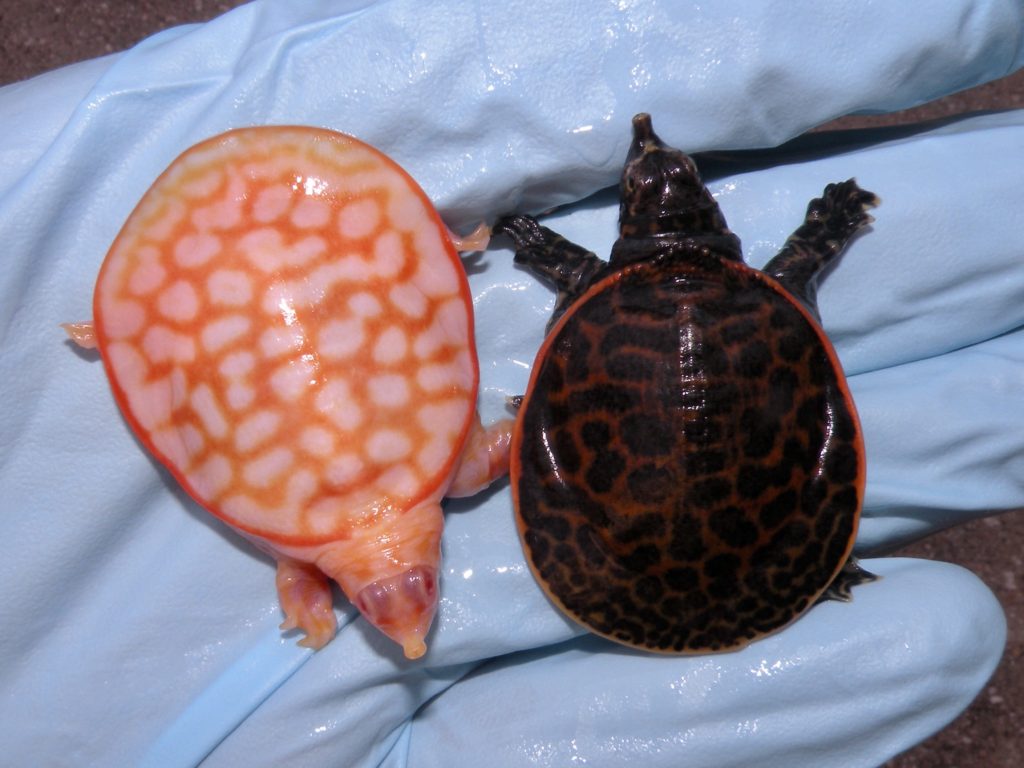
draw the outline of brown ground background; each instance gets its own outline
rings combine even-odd
[[[889,763],[885,768],[1019,768],[1024,765],[1024,589],[1018,579],[1024,580],[1024,512],[985,519],[932,536],[900,553],[958,563],[977,573],[1000,598],[1009,619],[1008,645],[1000,667],[969,709],[949,727]],[[41,3],[36,0],[0,0],[0,86],[67,64],[124,49],[152,33],[170,26],[209,19],[243,3],[206,0],[113,0],[109,2],[74,2]],[[980,110],[1024,107],[1024,72],[911,110],[887,116],[846,118],[824,127],[848,128],[915,122]]]

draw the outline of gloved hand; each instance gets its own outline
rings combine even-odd
[[[281,635],[272,564],[193,503],[143,452],[117,413],[101,366],[62,343],[59,322],[87,318],[97,268],[126,215],[155,177],[183,148],[233,126],[272,123],[319,124],[354,134],[388,152],[416,178],[456,230],[511,210],[536,211],[582,199],[617,180],[635,111],[650,111],[665,141],[689,150],[768,147],[847,111],[897,109],[1004,74],[1024,61],[1016,36],[1024,11],[1014,2],[956,2],[928,12],[888,6],[866,14],[861,3],[684,4],[652,0],[579,8],[546,3],[394,0],[377,4],[254,2],[205,25],[163,32],[130,51],[0,89],[0,233],[5,255],[1,277],[0,534],[10,547],[0,571],[0,714],[8,760],[24,763],[203,765],[615,765],[874,765],[952,720],[982,686],[1001,654],[1006,626],[994,598],[975,577],[955,566],[901,559],[872,559],[866,566],[884,579],[856,589],[852,604],[823,603],[784,631],[733,654],[687,658],[645,657],[588,636],[552,608],[526,570],[514,529],[507,485],[448,507],[441,604],[428,656],[412,663],[343,605],[338,638],[314,655]],[[870,479],[860,542],[862,555],[964,519],[1024,503],[1019,329],[1024,325],[1015,219],[1018,176],[1009,162],[1024,142],[1024,115],[1012,114],[966,121],[919,135],[820,144],[705,163],[707,176],[752,265],[766,262],[827,182],[854,176],[882,198],[873,229],[857,240],[818,292],[821,314],[850,377],[865,429]],[[476,304],[484,421],[504,414],[504,396],[523,391],[553,297],[498,247],[469,265]],[[614,197],[604,193],[549,217],[551,227],[605,256],[616,231]]]

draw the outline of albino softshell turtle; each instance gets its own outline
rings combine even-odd
[[[443,497],[473,494],[507,471],[510,421],[482,429],[475,410],[479,375],[469,286],[456,250],[480,250],[488,241],[485,227],[463,241],[450,234],[420,187],[394,162],[369,145],[337,132],[305,127],[262,127],[234,130],[200,143],[179,156],[144,195],[106,255],[96,283],[92,322],[65,326],[75,342],[99,349],[117,403],[135,434],[197,502],[274,557],[285,628],[306,632],[301,644],[320,649],[336,632],[329,579],[334,579],[367,619],[399,644],[409,658],[420,657],[436,607]]]

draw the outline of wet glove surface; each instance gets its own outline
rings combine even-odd
[[[129,51],[0,89],[0,227],[7,256],[0,276],[2,533],[12,546],[0,576],[0,671],[7,752],[15,762],[176,765],[479,765],[619,764],[633,758],[650,765],[874,765],[930,734],[966,706],[999,660],[1005,630],[1000,608],[978,579],[955,566],[900,559],[868,561],[883,580],[857,589],[852,604],[823,604],[785,631],[735,654],[677,659],[642,656],[586,636],[551,607],[522,562],[506,484],[475,500],[448,504],[441,606],[427,657],[410,664],[341,603],[339,636],[315,656],[280,634],[272,564],[190,501],[143,452],[116,411],[100,363],[62,343],[57,323],[89,317],[93,283],[105,251],[138,198],[169,162],[190,144],[234,126],[276,123],[323,125],[358,136],[390,154],[420,182],[452,227],[584,200],[544,222],[605,257],[615,234],[616,200],[600,190],[616,182],[635,111],[652,111],[665,141],[690,151],[767,147],[847,111],[898,109],[1005,73],[1019,65],[1020,9],[1010,2],[957,3],[927,15],[888,8],[866,20],[860,5],[736,4],[715,10],[658,2],[600,4],[586,14],[530,3],[322,3],[312,7],[258,1],[201,26],[169,30]],[[971,517],[1022,505],[1021,329],[1018,176],[1008,162],[1024,145],[1024,117],[1007,113],[886,140],[874,137],[703,162],[707,178],[750,263],[759,267],[775,252],[826,183],[854,176],[883,199],[872,228],[855,242],[818,291],[822,318],[848,374],[866,434],[869,490],[858,546],[864,555]],[[553,298],[497,244],[468,267],[476,305],[483,419],[504,415],[504,396],[523,391]]]

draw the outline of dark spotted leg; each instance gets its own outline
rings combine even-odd
[[[526,267],[535,274],[553,285],[557,292],[555,308],[547,326],[548,330],[566,310],[589,286],[597,274],[606,267],[606,263],[591,252],[567,240],[560,235],[541,225],[532,217],[524,215],[511,215],[500,218],[491,229],[494,234],[507,234],[513,240],[515,247],[515,262]]]
[[[856,558],[851,555],[835,578],[818,599],[818,603],[828,600],[834,600],[847,602],[852,599],[851,591],[853,587],[864,583],[868,583],[878,580],[878,576],[867,571],[860,566]]]
[[[827,185],[821,197],[810,201],[804,222],[787,240],[780,252],[764,266],[763,271],[778,280],[791,294],[804,303],[814,316],[818,316],[816,293],[817,279],[821,273],[842,251],[856,233],[872,221],[867,209],[878,204],[878,199],[874,194],[859,187],[854,180]],[[861,568],[852,554],[834,579],[819,598],[818,602],[829,600],[849,601],[852,587],[876,580],[877,576]]]
[[[838,256],[857,231],[873,221],[866,209],[877,205],[879,199],[872,193],[862,189],[851,179],[847,181],[827,185],[822,196],[811,201],[808,207],[804,223],[789,237],[780,252],[764,266],[763,271],[775,278],[791,293],[800,300],[817,316],[816,279],[823,269]]]

